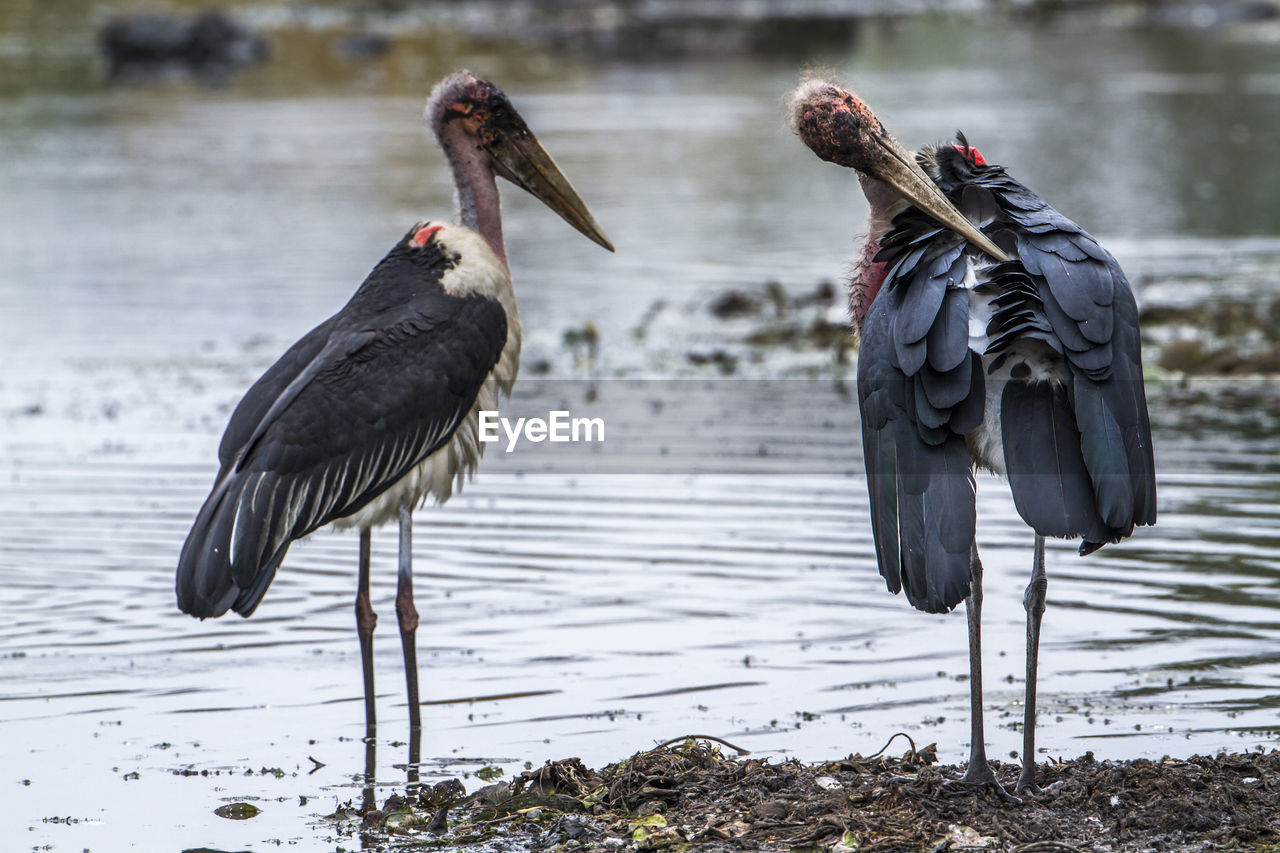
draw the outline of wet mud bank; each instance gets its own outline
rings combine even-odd
[[[1012,805],[993,792],[955,784],[964,767],[938,765],[936,746],[910,747],[896,758],[881,753],[816,764],[733,756],[732,749],[707,741],[689,740],[640,753],[595,771],[574,758],[558,761],[480,790],[450,805],[439,797],[457,786],[448,782],[424,792],[416,803],[394,796],[383,810],[334,814],[348,834],[360,836],[365,849],[772,851],[919,851],[980,850],[1048,853],[1052,851],[1184,851],[1210,849],[1273,850],[1280,838],[1276,783],[1280,752],[1229,753],[1178,760],[1099,761],[1090,753],[1072,760],[1042,759],[1039,776],[1045,793]],[[995,762],[997,773],[1010,791],[1019,771],[1016,764]]]

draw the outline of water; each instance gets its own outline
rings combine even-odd
[[[590,319],[601,329],[600,398],[664,402],[613,426],[643,454],[666,443],[649,472],[490,452],[478,479],[449,505],[417,514],[415,547],[426,777],[460,775],[494,763],[507,773],[573,754],[596,766],[686,732],[717,734],[761,754],[817,760],[876,750],[895,730],[939,744],[944,761],[963,760],[968,736],[964,617],[922,615],[886,592],[874,568],[852,403],[830,379],[804,384],[804,409],[775,398],[795,360],[782,353],[741,368],[760,381],[699,385],[669,378],[714,375],[685,361],[686,349],[733,345],[730,332],[701,309],[717,291],[775,280],[796,292],[841,275],[866,211],[851,176],[808,155],[784,130],[780,100],[809,56],[627,62],[466,43],[443,56],[403,48],[364,72],[335,64],[321,35],[286,41],[276,63],[213,91],[176,83],[116,92],[98,87],[82,48],[0,99],[0,483],[0,748],[10,782],[3,837],[58,850],[333,848],[333,829],[320,817],[359,794],[364,755],[358,648],[352,625],[355,538],[323,532],[296,546],[257,615],[199,623],[174,610],[171,576],[179,547],[213,476],[216,444],[234,401],[286,345],[342,304],[363,274],[414,220],[449,210],[447,175],[418,118],[428,82],[465,63],[500,80],[619,247],[608,256],[527,197],[505,188],[507,237],[527,338],[525,364],[546,360],[551,376],[582,377],[561,333]],[[956,128],[1112,246],[1147,299],[1176,303],[1229,295],[1262,303],[1280,296],[1280,185],[1255,157],[1280,142],[1280,49],[1240,35],[1095,33],[927,22],[866,31],[847,52],[815,57],[849,77],[909,146],[936,139]],[[1053,543],[1041,670],[1041,755],[1171,756],[1274,744],[1280,688],[1280,482],[1274,386],[1252,381],[1223,392],[1200,383],[1152,386],[1162,507],[1159,526],[1081,561],[1067,543]],[[990,753],[1002,759],[1021,746],[1022,590],[1031,564],[1031,537],[999,482],[980,481],[980,542],[987,566],[986,673]],[[395,531],[374,534],[380,800],[404,779],[405,703],[393,615]],[[588,405],[580,389],[524,377],[526,403]],[[246,799],[263,811],[245,823],[215,817],[217,806]],[[644,342],[630,333],[657,299],[667,303]],[[314,54],[304,85],[285,72]],[[725,434],[719,452],[689,437]],[[639,392],[607,378],[648,377]]]

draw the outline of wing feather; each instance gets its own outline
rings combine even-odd
[[[877,299],[867,317],[858,362],[858,387],[873,532],[880,572],[891,592],[903,590],[914,607],[931,612],[947,612],[969,594],[969,555],[974,533],[974,495],[972,473],[962,437],[943,431],[940,443],[931,445],[922,437],[919,411],[934,411],[922,397],[922,386],[894,366],[889,335],[891,300]]]
[[[1043,535],[1082,535],[1082,553],[1130,535],[1135,525],[1155,523],[1156,493],[1151,436],[1141,372],[1141,353],[1136,305],[1128,282],[1118,263],[1094,238],[996,166],[975,166],[956,151],[938,150],[943,189],[955,198],[963,194],[958,188],[973,183],[989,188],[999,210],[989,229],[994,240],[1015,247],[1014,259],[992,270],[992,284],[999,290],[988,332],[988,357],[1014,352],[1030,343],[1061,354],[1064,361],[1055,383],[1010,381],[1002,391],[1002,419],[1011,427],[1002,430],[1005,460],[1015,501],[1023,517]]]
[[[362,508],[451,438],[501,354],[507,338],[507,317],[496,299],[446,294],[438,280],[457,258],[407,249],[406,239],[377,266],[345,308],[299,341],[251,388],[234,413],[219,450],[223,468],[184,545],[177,576],[179,606],[197,616],[218,616],[230,607],[247,616],[257,606],[292,541]]]
[[[1082,554],[1131,534],[1134,525],[1155,523],[1156,502],[1153,456],[1142,378],[1136,307],[1127,280],[1116,261],[1093,238],[997,167],[975,165],[950,145],[934,150],[940,188],[1013,258],[996,265],[913,207],[896,217],[876,259],[886,265],[886,281],[865,319],[858,365],[859,395],[873,528],[880,570],[892,592],[903,588],[914,605],[926,610],[947,610],[967,595],[970,550],[975,526],[972,469],[964,436],[983,425],[987,394],[999,394],[1004,460],[1018,512],[1039,534],[1082,538]],[[965,285],[970,263],[982,262],[985,280],[977,286],[991,307],[984,353],[972,351],[967,326],[975,303]],[[1058,366],[1051,382],[1036,373],[988,387],[984,366],[1029,353]]]

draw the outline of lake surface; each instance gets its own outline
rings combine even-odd
[[[1249,34],[1091,32],[927,21],[864,30],[845,51],[645,62],[488,45],[400,45],[382,66],[289,65],[323,37],[286,41],[276,62],[212,90],[179,81],[113,91],[100,86],[76,32],[58,38],[68,58],[31,63],[31,85],[0,92],[0,686],[0,744],[9,792],[0,834],[27,849],[334,849],[334,831],[321,817],[359,795],[364,753],[358,646],[353,626],[356,538],[324,532],[296,545],[255,617],[196,622],[173,607],[173,565],[192,519],[213,478],[219,433],[239,396],[288,344],[342,305],[367,271],[416,219],[448,214],[452,188],[419,114],[431,81],[463,64],[500,82],[589,203],[619,251],[608,256],[527,197],[504,187],[507,238],[527,339],[524,361],[547,371],[521,379],[521,407],[618,406],[609,451],[577,457],[490,452],[476,481],[448,505],[416,514],[415,547],[426,779],[499,765],[507,776],[570,754],[596,766],[685,733],[717,734],[759,754],[819,760],[875,751],[899,729],[958,763],[968,754],[965,617],[927,616],[886,592],[875,570],[848,369],[821,354],[765,353],[727,380],[686,360],[687,351],[741,345],[704,307],[717,292],[777,281],[796,294],[844,274],[866,211],[853,176],[811,157],[785,130],[781,100],[805,64],[821,61],[851,81],[909,147],[964,130],[972,142],[1097,235],[1117,254],[1145,301],[1191,304],[1225,295],[1266,306],[1280,296],[1280,178],[1257,154],[1280,149],[1280,47]],[[1273,383],[1153,383],[1161,523],[1082,561],[1070,543],[1052,543],[1040,679],[1042,758],[1086,752],[1115,759],[1273,746],[1280,723],[1280,390]],[[979,539],[987,568],[985,638],[989,754],[1004,759],[1020,747],[1023,607],[1032,540],[1000,482],[980,479]],[[406,711],[393,608],[395,531],[374,533],[379,801],[404,782]],[[600,352],[589,369],[561,338],[590,320],[600,331]],[[263,809],[253,821],[224,821],[213,809],[240,800]]]

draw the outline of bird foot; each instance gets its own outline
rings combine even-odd
[[[976,766],[971,764],[962,778],[954,780],[948,780],[943,783],[944,788],[964,788],[968,789],[979,788],[985,788],[989,790],[1006,803],[1012,805],[1018,805],[1023,802],[1020,798],[1009,793],[1001,784],[988,764],[984,762]]]
[[[1064,786],[1064,780],[1060,780],[1051,784],[1046,787],[1042,787],[1036,784],[1033,777],[1020,777],[1014,789],[1014,793],[1019,796],[1028,798],[1041,796],[1047,793],[1051,793]]]
[[[1015,786],[1014,791],[1015,795],[1022,797],[1036,797],[1044,794],[1044,789],[1042,788],[1032,780],[1026,780],[1020,779]]]

